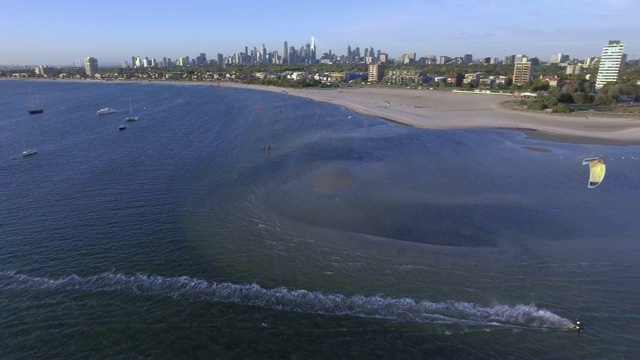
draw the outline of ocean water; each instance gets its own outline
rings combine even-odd
[[[215,86],[189,86],[147,83],[86,83],[0,80],[0,359],[177,358],[609,358],[640,358],[640,147],[557,143],[527,139],[522,133],[500,130],[428,130],[406,127],[328,104],[284,94]],[[587,189],[588,171],[581,159],[601,155],[608,162],[606,180],[596,189]],[[46,112],[29,116],[29,91]],[[118,131],[129,111],[129,99],[139,120]],[[578,336],[567,329],[578,315],[586,326]],[[107,106],[120,112],[98,117],[95,111]],[[37,148],[38,154],[22,158],[24,148]]]

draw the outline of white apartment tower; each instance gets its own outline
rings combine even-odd
[[[599,89],[609,82],[616,82],[618,79],[618,74],[624,54],[623,55],[624,45],[618,40],[610,40],[608,44],[604,46],[600,60],[595,89]]]

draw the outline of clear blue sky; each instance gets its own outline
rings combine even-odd
[[[100,63],[119,63],[136,55],[153,58],[189,56],[194,57],[203,52],[212,60],[219,52],[228,55],[265,44],[268,51],[277,50],[281,56],[284,41],[298,48],[315,36],[319,56],[330,49],[339,55],[346,54],[347,45],[379,49],[394,58],[406,53],[416,53],[418,57],[430,55],[460,56],[469,53],[475,58],[522,54],[548,61],[555,52],[582,59],[587,56],[600,56],[602,48],[610,39],[621,40],[629,59],[640,58],[640,0],[559,1],[555,0],[520,1],[500,0],[426,0],[380,1],[374,0],[272,1],[252,0],[243,1],[167,0],[141,1],[137,0],[91,1],[53,0],[18,1],[0,0],[0,64],[61,65],[74,64],[76,58],[96,57]]]

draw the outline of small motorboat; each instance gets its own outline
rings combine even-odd
[[[108,108],[103,108],[97,111],[97,115],[104,115],[114,113],[118,111],[112,108],[110,108],[106,107]]]

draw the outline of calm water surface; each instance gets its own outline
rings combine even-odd
[[[67,358],[639,358],[640,310],[640,148],[556,143],[528,140],[521,133],[495,130],[437,131],[409,128],[326,104],[282,94],[213,86],[15,81],[0,81],[0,357],[8,359]],[[588,170],[581,160],[600,155],[608,162],[607,177],[600,187],[587,190]],[[46,110],[42,115],[29,115],[29,89]],[[579,336],[566,330],[576,316],[583,318],[587,330]],[[118,132],[127,115],[130,97],[139,120]],[[106,106],[120,110],[114,115],[96,116],[96,111]],[[38,154],[22,158],[24,148],[38,148]]]

